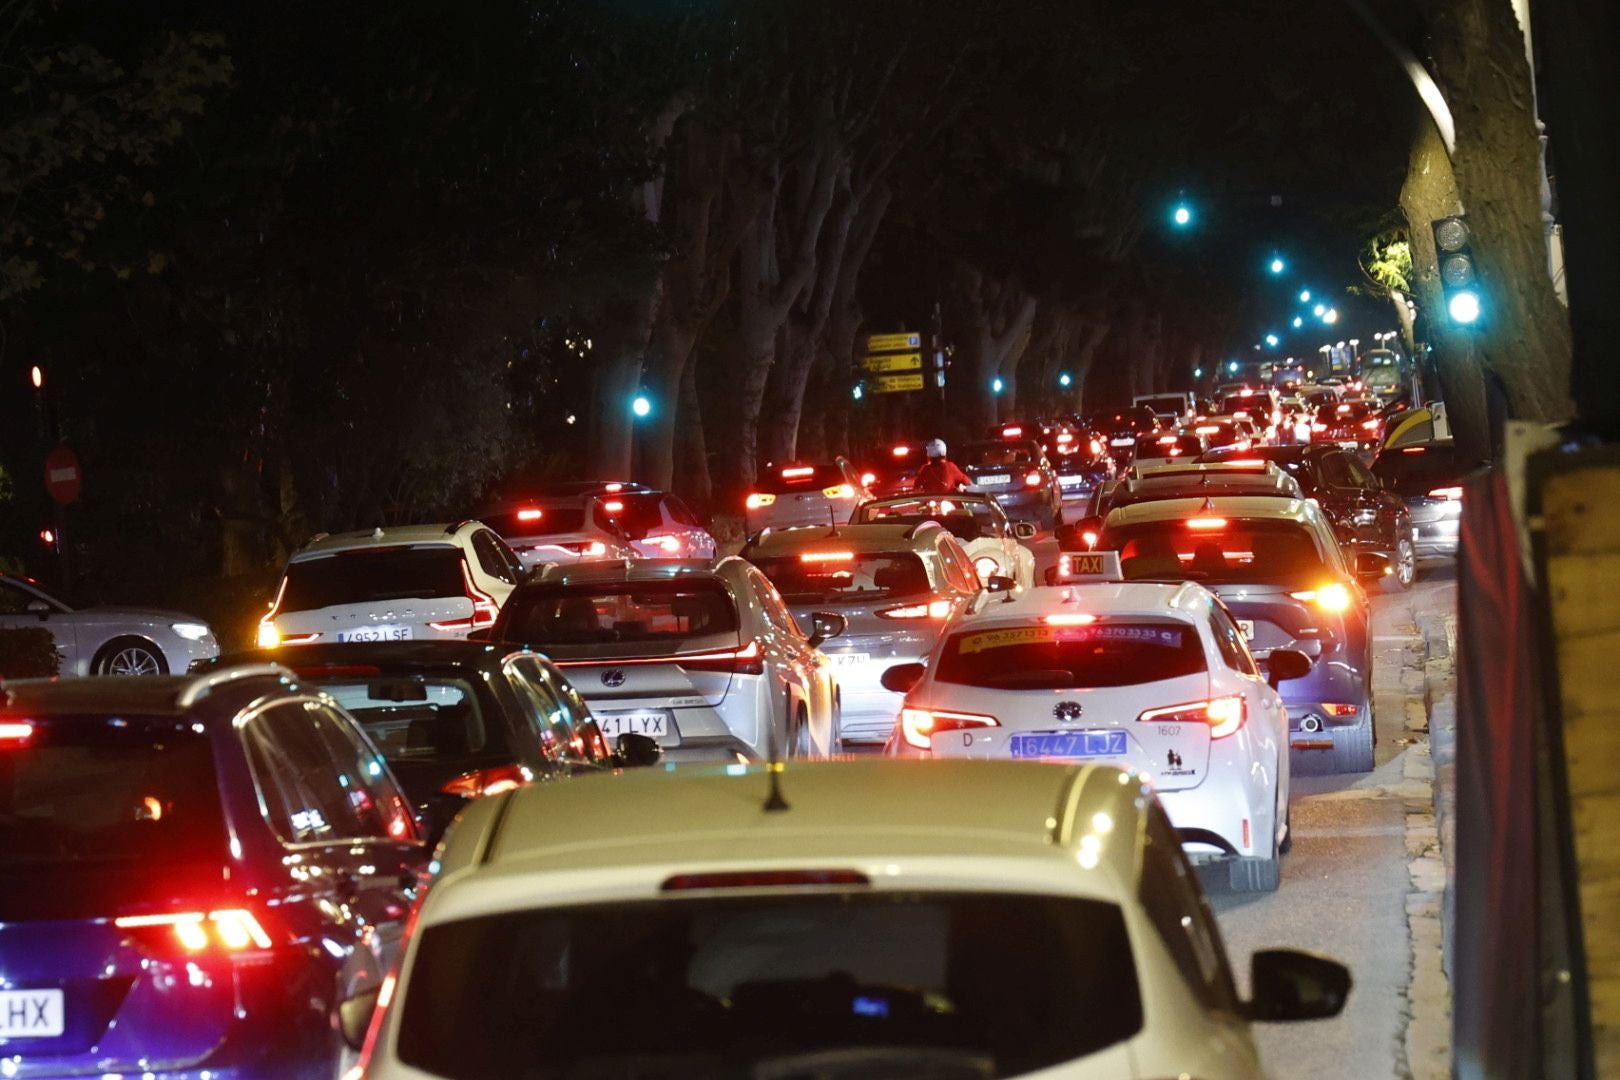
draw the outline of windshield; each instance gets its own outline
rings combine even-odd
[[[1136,455],[1137,460],[1180,458],[1195,459],[1203,450],[1202,440],[1194,434],[1185,436],[1164,436],[1138,441]]]
[[[828,551],[824,552],[801,552],[784,555],[749,559],[771,580],[788,604],[859,603],[924,595],[934,591],[927,570],[920,556],[912,552],[870,552]]]
[[[630,539],[640,540],[665,523],[660,507],[664,496],[660,493],[614,496],[603,502],[604,510],[615,520]]]
[[[968,444],[961,449],[960,463],[966,468],[1020,467],[1034,464],[1036,452],[1032,444],[1021,442],[984,442]]]
[[[1002,519],[989,503],[983,501],[940,498],[928,498],[885,503],[868,503],[857,511],[855,523],[896,523],[917,524],[929,520],[938,522],[960,540],[969,541],[983,536],[998,537],[1002,534]]]
[[[503,913],[426,928],[402,991],[398,1052],[402,1064],[453,1080],[585,1077],[645,1078],[870,1077],[1010,1077],[1072,1061],[1127,1039],[1142,1027],[1142,1009],[1125,921],[1117,905],[1095,900],[1011,894],[837,893],[788,896],[717,896]],[[843,1051],[844,1066],[814,1063],[829,1051]],[[925,1072],[906,1052],[926,1053],[933,1068]]]
[[[466,587],[459,548],[447,544],[415,547],[367,548],[290,562],[278,610],[283,613],[313,610],[333,606],[403,599],[430,599],[465,596]]]
[[[669,580],[540,585],[521,588],[512,594],[502,612],[495,639],[544,646],[631,643],[675,643],[688,638],[718,635],[734,636],[739,626],[731,597],[723,585],[714,580]]]
[[[1225,519],[1213,512],[1206,516],[1146,523],[1127,527],[1105,526],[1097,547],[1119,551],[1125,580],[1195,580],[1205,584],[1249,583],[1285,585],[1318,583],[1324,579],[1338,577],[1324,559],[1308,526],[1293,521]]]
[[[1421,496],[1438,487],[1456,486],[1461,478],[1453,445],[1437,444],[1423,447],[1410,447],[1386,451],[1373,462],[1372,471],[1386,486],[1402,496]]]
[[[936,682],[1008,690],[1086,689],[1126,686],[1201,673],[1208,669],[1196,628],[1178,621],[1100,619],[1093,624],[1056,626],[1043,624],[961,632],[952,636],[941,653],[934,678]]]

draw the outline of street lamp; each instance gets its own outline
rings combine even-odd
[[[857,401],[863,400],[864,392],[862,385],[858,383],[852,388],[852,398]]]
[[[1317,303],[1312,310],[1314,315],[1318,317],[1324,316],[1327,310],[1326,305],[1322,303]]]
[[[1291,325],[1297,330],[1303,326],[1303,318],[1299,316],[1295,316],[1292,320]]]
[[[37,390],[42,389],[44,379],[42,370],[40,366],[34,364],[30,371],[30,380],[33,387]]]
[[[1183,201],[1176,204],[1171,213],[1171,219],[1174,225],[1179,228],[1184,228],[1190,225],[1193,216],[1191,208]]]
[[[1005,384],[1002,378],[998,376],[991,381],[991,387],[993,394],[999,395],[1003,392]]]
[[[1239,371],[1240,365],[1238,361],[1233,360],[1228,363],[1228,370],[1230,374],[1235,374]]]
[[[1274,275],[1280,275],[1286,270],[1286,262],[1279,256],[1274,256],[1269,264],[1269,270]]]
[[[1067,388],[1071,386],[1072,380],[1070,374],[1065,372],[1066,373],[1061,373],[1058,380],[1060,387]]]
[[[1193,371],[1193,375],[1195,379],[1201,379],[1203,376],[1203,369],[1200,367],[1195,367]]]
[[[1332,325],[1338,321],[1339,315],[1336,308],[1330,308],[1321,316],[1325,324]]]
[[[1280,340],[1277,334],[1273,333],[1267,333],[1264,338],[1266,345],[1273,348],[1277,347]]]
[[[1300,303],[1308,303],[1310,300],[1312,295],[1309,289],[1304,289],[1299,294],[1299,299]]]
[[[631,402],[631,411],[636,418],[644,418],[650,415],[652,407],[650,399],[643,393],[638,393]]]

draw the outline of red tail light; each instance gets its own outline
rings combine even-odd
[[[1432,498],[1450,500],[1461,500],[1463,493],[1463,489],[1459,486],[1450,486],[1433,489],[1428,492],[1428,497]]]
[[[748,645],[737,649],[651,657],[639,657],[620,659],[561,660],[554,661],[558,667],[602,666],[619,667],[642,666],[652,664],[675,664],[689,671],[710,671],[757,675],[763,673],[763,653],[758,641],[751,641]]]
[[[903,738],[911,746],[921,749],[931,749],[931,735],[948,731],[995,727],[1000,727],[999,722],[994,716],[940,710],[913,708],[902,708],[900,727]]]
[[[21,745],[29,741],[33,733],[33,724],[26,721],[15,722],[14,721],[0,722],[0,747]]]
[[[1041,473],[1032,471],[1027,474],[1024,479],[1026,486],[1031,487],[1038,487],[1042,482],[1042,477]]]
[[[526,523],[538,521],[543,517],[543,511],[537,508],[525,508],[517,511],[515,516],[518,521]]]
[[[950,615],[953,606],[950,600],[936,600],[926,603],[898,606],[879,610],[875,613],[881,617],[892,619],[913,619],[926,618],[943,619]]]
[[[1138,718],[1138,722],[1159,723],[1203,723],[1209,726],[1211,739],[1226,737],[1238,731],[1246,721],[1247,710],[1246,699],[1241,696],[1232,696],[1145,711]]]
[[[531,778],[526,769],[514,764],[466,772],[447,781],[440,789],[441,793],[469,799],[500,794],[527,785]]]
[[[122,916],[113,920],[117,928],[129,931],[151,951],[173,955],[196,956],[212,953],[243,957],[267,953],[275,943],[253,912],[245,908],[222,909]]]
[[[1360,706],[1348,703],[1324,703],[1321,708],[1327,715],[1337,717],[1353,717],[1359,712]]]
[[[498,616],[498,607],[493,598],[478,588],[473,581],[470,569],[464,560],[462,567],[466,597],[473,601],[473,614],[470,618],[428,623],[431,628],[441,631],[456,631],[486,628],[494,625]]]

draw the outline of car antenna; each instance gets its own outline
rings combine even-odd
[[[830,503],[827,508],[829,516],[830,530],[829,537],[836,537],[839,535],[835,509]]]

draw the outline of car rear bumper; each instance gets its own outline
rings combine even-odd
[[[1188,856],[1196,862],[1235,856],[1269,855],[1269,831],[1275,827],[1271,820],[1275,778],[1271,786],[1262,791],[1258,785],[1234,782],[1227,778],[1212,776],[1195,788],[1159,792],[1158,796],[1173,825],[1181,835]]]
[[[1334,745],[1334,732],[1359,728],[1373,723],[1371,702],[1338,702],[1318,701],[1306,703],[1289,703],[1288,708],[1290,749],[1298,751],[1331,750]],[[1328,708],[1334,704],[1357,706],[1356,712],[1347,715],[1337,715]]]

